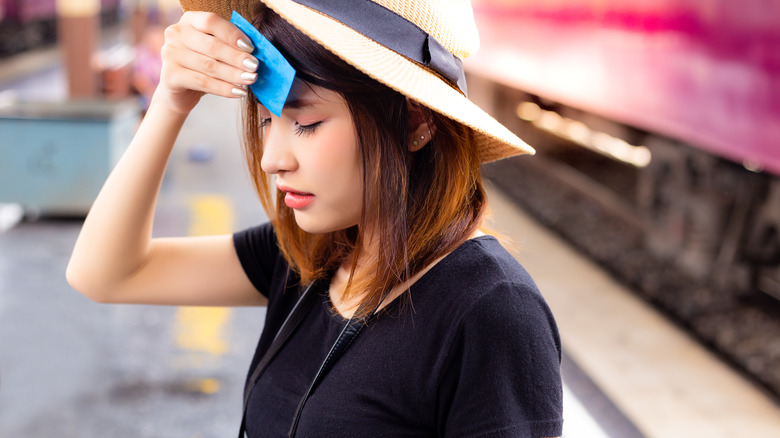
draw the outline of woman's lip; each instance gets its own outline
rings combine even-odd
[[[293,209],[302,208],[310,204],[314,200],[314,195],[310,193],[302,192],[295,191],[294,189],[281,185],[277,185],[277,189],[285,193],[285,203],[288,207]]]
[[[290,208],[294,209],[298,209],[303,208],[310,204],[314,198],[314,194],[308,194],[298,193],[290,191],[291,192],[286,192],[284,200],[286,205]]]

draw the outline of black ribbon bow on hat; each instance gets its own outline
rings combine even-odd
[[[448,51],[442,44],[411,21],[377,3],[367,0],[292,0],[298,3],[314,9],[339,21],[384,46],[435,71],[458,87],[463,94],[467,96],[466,82],[461,60]]]

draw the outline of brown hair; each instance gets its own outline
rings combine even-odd
[[[262,204],[274,227],[280,247],[289,264],[299,275],[304,285],[329,275],[345,262],[351,262],[352,269],[344,299],[360,298],[356,316],[366,316],[393,287],[405,282],[437,259],[451,251],[475,232],[480,225],[486,208],[486,198],[481,181],[478,155],[473,145],[473,132],[455,121],[422,107],[429,123],[436,127],[430,143],[416,152],[409,151],[409,114],[406,97],[354,68],[297,30],[272,11],[260,10],[254,24],[282,53],[296,70],[298,79],[341,93],[349,107],[357,135],[362,163],[363,197],[361,220],[357,227],[325,234],[308,234],[297,226],[292,210],[283,203],[283,193],[274,194],[275,188],[260,166],[263,150],[263,137],[258,111],[259,103],[253,95],[248,99],[244,114],[245,132],[244,148],[250,173]],[[360,254],[364,237],[358,230],[372,229],[379,242],[371,242],[380,250],[375,254]]]

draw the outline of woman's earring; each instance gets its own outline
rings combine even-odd
[[[419,146],[419,141],[417,140],[413,140],[412,143],[415,146]],[[425,136],[423,135],[420,136],[420,141],[424,140],[425,138]],[[430,135],[430,130],[429,133]]]

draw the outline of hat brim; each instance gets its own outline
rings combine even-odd
[[[262,0],[266,5],[299,30],[344,60],[369,76],[417,102],[474,130],[480,162],[485,163],[520,154],[533,154],[535,150],[434,73],[423,66],[387,48],[332,18],[314,10],[290,0]],[[230,12],[211,8],[210,10],[224,16]],[[183,0],[182,5],[187,10],[187,2]]]

